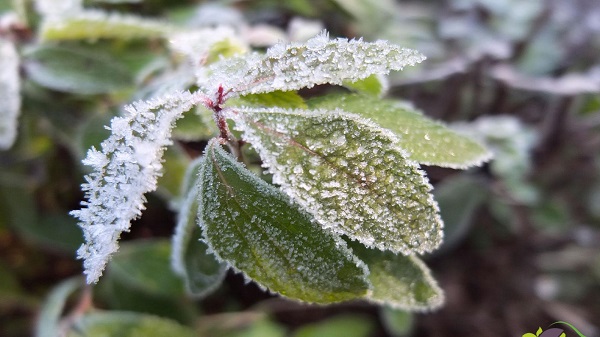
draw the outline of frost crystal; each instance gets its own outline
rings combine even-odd
[[[273,182],[309,212],[325,227],[359,241],[367,246],[407,254],[430,252],[440,244],[442,239],[442,224],[437,205],[430,192],[431,187],[417,163],[407,159],[407,153],[398,146],[398,139],[390,132],[365,119],[339,110],[315,110],[256,109],[246,108],[231,113],[238,129],[244,132],[244,139],[253,144],[273,176]]]
[[[102,150],[90,149],[84,163],[95,170],[85,177],[86,181],[81,187],[86,193],[87,201],[82,202],[83,209],[70,212],[80,220],[79,225],[83,230],[86,243],[82,245],[78,251],[78,256],[83,259],[88,283],[97,282],[109,258],[118,248],[117,242],[121,233],[129,229],[131,221],[140,215],[145,203],[144,193],[155,190],[162,166],[161,159],[165,147],[171,143],[170,134],[175,121],[186,111],[193,107],[202,98],[198,95],[185,92],[147,101],[140,101],[126,107],[124,116],[114,118],[110,124],[111,136],[101,144]]]
[[[409,65],[413,65],[424,60],[424,56],[415,50],[399,47],[391,44],[386,41],[366,42],[359,40],[349,40],[342,38],[330,40],[327,33],[323,32],[305,43],[278,44],[268,49],[266,55],[254,53],[237,58],[224,60],[210,67],[206,76],[199,77],[199,85],[212,92],[216,86],[222,85],[236,93],[240,94],[261,93],[279,90],[285,91],[294,90],[326,83],[340,85],[345,81],[354,81],[366,78],[373,74],[387,74],[391,70],[400,70]]]
[[[18,117],[21,103],[19,90],[20,86],[19,69],[19,57],[14,44],[10,41],[0,38],[0,102],[2,102],[0,105],[0,149],[7,149],[12,146],[16,138]]]

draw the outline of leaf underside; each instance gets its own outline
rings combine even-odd
[[[369,119],[380,126],[389,130],[399,137],[399,146],[410,153],[410,158],[422,164],[454,168],[464,168],[475,165],[480,165],[490,158],[490,153],[481,145],[468,137],[458,134],[441,123],[428,118],[418,111],[405,104],[397,101],[389,100],[363,95],[340,94],[323,96],[309,101],[309,106],[314,109],[340,109]]]
[[[244,139],[254,145],[266,165],[273,174],[274,183],[280,185],[283,191],[310,213],[324,226],[371,247],[407,254],[429,252],[438,247],[442,239],[442,225],[437,206],[430,193],[431,187],[416,163],[408,160],[405,153],[397,147],[392,134],[357,116],[338,111],[317,111],[273,109],[248,109],[231,113],[238,129],[244,132]]]
[[[199,187],[197,180],[199,170],[204,164],[203,157],[191,164],[184,181],[183,190],[185,197],[178,214],[178,220],[175,234],[173,238],[172,265],[177,274],[181,275],[184,279],[188,293],[196,297],[202,297],[209,294],[219,286],[226,275],[227,265],[216,261],[214,255],[210,254],[208,246],[202,240],[202,230],[197,224],[199,201]]]
[[[369,286],[366,277],[368,272],[362,263],[351,252],[342,240],[325,231],[278,190],[252,174],[227,153],[213,139],[207,147],[205,165],[200,174],[201,196],[200,218],[204,226],[204,235],[209,245],[216,255],[260,284],[270,290],[291,298],[309,302],[330,303],[364,296]]]

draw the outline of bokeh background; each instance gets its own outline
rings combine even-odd
[[[483,141],[495,154],[495,161],[467,171],[426,167],[445,221],[446,241],[441,249],[425,259],[447,295],[445,306],[431,313],[405,313],[358,302],[322,307],[294,303],[264,292],[235,273],[229,273],[220,289],[203,300],[187,299],[180,280],[169,272],[169,239],[176,221],[171,206],[177,196],[181,177],[191,158],[200,154],[205,143],[191,137],[188,129],[180,128],[178,144],[167,153],[166,170],[158,191],[148,196],[147,209],[123,238],[123,248],[94,290],[78,290],[82,265],[74,253],[83,239],[69,211],[77,208],[82,197],[79,187],[86,169],[80,164],[87,148],[108,136],[104,126],[123,104],[157,91],[168,78],[172,56],[158,38],[88,39],[81,41],[41,41],[38,35],[40,19],[31,0],[0,1],[0,36],[15,41],[22,59],[20,68],[22,104],[16,145],[0,153],[0,336],[30,336],[48,304],[61,314],[60,298],[66,301],[65,314],[75,313],[92,291],[95,308],[150,313],[193,327],[199,336],[344,336],[519,336],[558,321],[569,322],[587,336],[600,336],[600,30],[600,3],[596,0],[464,0],[432,1],[352,0],[145,1],[87,0],[85,6],[155,18],[181,26],[231,25],[258,50],[281,40],[303,40],[326,28],[332,36],[362,37],[366,40],[384,39],[423,52],[429,59],[420,65],[389,75],[389,96],[408,101],[426,114]]]

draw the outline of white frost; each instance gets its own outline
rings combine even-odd
[[[11,147],[15,140],[17,133],[18,118],[20,110],[21,102],[19,88],[20,88],[19,67],[19,57],[15,46],[11,41],[0,38],[0,131],[0,149],[7,149]]]
[[[200,95],[183,92],[151,100],[136,102],[125,108],[126,113],[121,117],[115,117],[111,122],[112,135],[101,144],[101,152],[92,147],[83,163],[92,167],[94,171],[86,176],[82,189],[86,194],[87,201],[82,202],[83,209],[71,211],[71,214],[80,220],[79,225],[83,230],[86,243],[82,245],[78,251],[78,257],[84,259],[84,268],[88,283],[93,283],[97,281],[110,257],[118,248],[117,242],[121,233],[129,229],[131,221],[139,216],[144,208],[145,193],[155,190],[162,166],[161,160],[165,147],[171,143],[170,136],[174,122],[201,100]]]

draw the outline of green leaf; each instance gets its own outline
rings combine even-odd
[[[308,302],[329,303],[351,299],[364,295],[369,287],[366,281],[367,271],[362,263],[352,255],[342,240],[325,231],[301,210],[276,189],[251,173],[220,147],[213,139],[207,147],[205,165],[200,174],[201,194],[200,219],[207,242],[216,255],[264,287],[290,298]]]
[[[113,309],[144,312],[162,316],[186,323],[193,321],[197,314],[193,304],[185,298],[185,288],[182,280],[170,269],[170,258],[171,246],[169,241],[163,239],[159,240],[125,242],[109,263],[106,275],[101,282],[103,294]]]
[[[116,337],[162,337],[166,336],[189,337],[196,336],[194,331],[175,322],[167,319],[154,316],[130,312],[108,311],[110,312],[95,312],[81,317],[74,325],[68,335],[70,337],[103,337],[107,336]]]
[[[414,311],[420,311],[433,309],[442,305],[444,301],[443,291],[438,286],[424,262],[415,256],[406,256],[367,248],[358,243],[351,243],[350,245],[356,255],[368,265],[370,272],[369,279],[374,288],[367,298],[377,303],[387,305],[393,308]]]
[[[23,65],[29,78],[41,86],[59,91],[78,94],[101,94],[124,89],[133,85],[134,78],[124,65],[113,59],[108,54],[96,51],[92,53],[82,48],[69,47],[69,48],[47,45],[42,45],[26,51]]]
[[[387,90],[388,83],[386,78],[381,75],[372,75],[364,79],[353,82],[348,81],[344,81],[343,86],[359,93],[376,97],[380,97],[384,95]]]
[[[180,139],[186,141],[190,141],[207,140],[219,134],[219,131],[214,122],[211,111],[202,106],[199,106],[183,114],[185,115],[176,122],[176,126],[173,130],[173,138]]]
[[[87,10],[76,14],[65,17],[61,17],[60,20],[52,19],[48,19],[44,21],[40,30],[40,38],[44,40],[94,40],[103,38],[126,39],[153,38],[161,38],[176,30],[172,27],[164,23],[135,16],[113,13],[109,13],[97,10]]]
[[[298,329],[294,332],[293,337],[364,337],[371,336],[374,328],[373,321],[367,317],[359,315],[351,315],[341,315],[316,323],[306,325]]]
[[[67,300],[69,296],[79,288],[83,286],[83,282],[80,277],[68,279],[62,282],[53,289],[47,297],[42,308],[40,310],[35,332],[35,337],[54,337],[59,335],[59,321]]]
[[[391,336],[396,337],[410,336],[413,325],[413,313],[402,310],[392,308],[387,306],[380,307],[380,318],[383,325],[386,330]]]
[[[170,272],[170,243],[166,240],[138,241],[124,243],[118,252],[114,256],[108,266],[109,272],[112,276],[129,285],[146,292],[166,296],[180,296],[184,293],[183,283],[174,273]]]
[[[193,296],[202,297],[212,292],[220,285],[226,274],[227,268],[226,263],[219,263],[213,255],[209,253],[209,249],[205,242],[201,241],[202,237],[202,232],[196,221],[198,214],[199,186],[197,182],[197,177],[200,168],[204,165],[202,157],[193,162],[190,166],[182,189],[185,198],[178,213],[178,221],[173,239],[172,260],[173,269],[183,277],[188,291]]]
[[[404,151],[398,147],[394,135],[359,117],[340,111],[317,111],[273,109],[255,109],[247,108],[232,114],[238,128],[244,132],[244,139],[254,146],[273,176],[273,182],[309,212],[324,226],[369,246],[406,254],[428,252],[438,247],[442,239],[442,224],[435,201],[430,193],[431,187],[417,164],[408,159]]]
[[[163,157],[163,166],[164,174],[158,178],[157,185],[158,183],[158,192],[167,200],[171,200],[175,196],[179,194],[179,190],[183,180],[187,168],[190,162],[190,158],[182,147],[176,144],[167,147]]]
[[[273,92],[254,94],[250,94],[228,100],[227,104],[231,106],[241,106],[264,107],[296,108],[300,108],[305,109],[307,106],[303,98],[295,91],[273,91]]]
[[[339,95],[329,95],[308,101],[309,107],[317,109],[340,109],[369,119],[397,135],[399,139],[399,146],[410,153],[410,158],[422,164],[454,168],[464,168],[475,165],[479,165],[490,159],[491,153],[476,141],[452,131],[440,122],[431,120],[415,109],[398,101],[388,100],[362,95],[354,95],[343,94]]]
[[[472,223],[477,208],[484,203],[488,193],[485,186],[471,175],[467,174],[460,174],[446,179],[435,187],[434,193],[435,199],[438,203],[441,216],[444,221],[444,242],[440,250],[451,249],[466,235]]]

